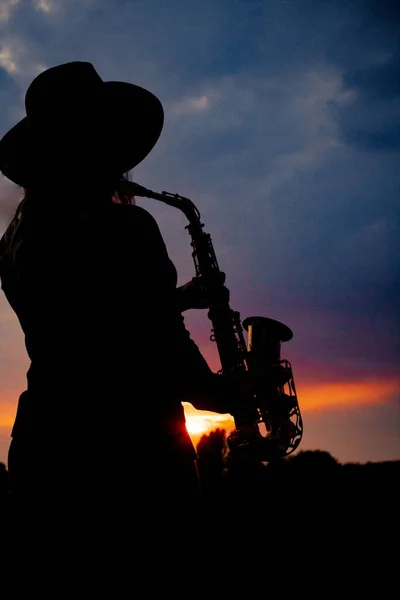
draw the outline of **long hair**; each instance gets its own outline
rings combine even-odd
[[[15,213],[2,238],[0,244],[0,256],[5,255],[15,263],[16,254],[21,245],[25,240],[25,225],[29,225],[37,208],[40,203],[40,194],[51,194],[53,198],[57,193],[57,189],[50,185],[51,189],[46,191],[32,188],[23,188],[24,194],[17,207]],[[111,203],[126,204],[130,205],[135,204],[135,198],[132,192],[132,187],[126,184],[130,181],[129,174],[123,174],[119,179],[110,186],[110,190],[106,195],[106,201]],[[96,201],[96,192],[100,190],[100,185],[85,186],[85,194],[93,195]]]

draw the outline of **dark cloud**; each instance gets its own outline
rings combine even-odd
[[[400,147],[400,59],[396,54],[384,62],[377,64],[368,65],[363,68],[350,70],[344,73],[343,78],[344,89],[354,94],[344,106],[332,101],[330,104],[332,113],[338,124],[343,139],[348,143],[369,151],[398,151]]]
[[[8,91],[14,88],[15,84],[13,79],[10,75],[5,69],[0,67],[0,89],[2,94],[4,91]]]
[[[359,6],[365,8],[365,13],[366,17],[364,23],[368,24],[368,21],[373,27],[378,22],[382,22],[389,25],[394,28],[400,23],[400,4],[399,0],[363,0],[363,2],[352,2],[355,7]]]
[[[0,136],[9,128],[10,120],[10,109],[18,92],[18,86],[13,78],[5,69],[0,67],[0,108],[1,106],[0,115]]]
[[[343,84],[346,89],[355,90],[364,96],[373,99],[381,99],[388,100],[400,97],[400,58],[397,54],[382,63],[369,65],[361,69],[348,70],[343,77]]]

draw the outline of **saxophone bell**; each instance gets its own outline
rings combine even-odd
[[[243,326],[248,335],[246,360],[249,373],[257,383],[255,388],[251,406],[252,421],[245,413],[234,416],[236,429],[230,434],[227,441],[231,452],[244,454],[266,462],[289,455],[298,447],[304,431],[296,393],[292,370],[289,360],[281,359],[281,344],[293,338],[293,333],[289,327],[278,321],[264,317],[249,317],[243,321]]]

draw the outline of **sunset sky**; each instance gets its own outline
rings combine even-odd
[[[283,346],[282,357],[291,361],[305,428],[301,449],[325,449],[341,462],[400,459],[400,364],[398,311],[400,291],[399,193],[400,189],[400,3],[396,0],[165,0],[0,0],[0,137],[24,115],[24,94],[32,78],[45,68],[73,60],[91,61],[104,80],[125,80],[147,88],[159,97],[165,109],[165,126],[157,146],[133,174],[133,180],[153,190],[175,192],[190,197],[199,209],[207,232],[211,234],[220,268],[226,273],[232,307],[244,317],[259,314],[283,321],[294,331],[294,338]],[[5,462],[18,396],[25,386],[28,361],[18,323],[1,292],[0,299],[0,461]],[[185,218],[178,210],[141,197],[137,201],[156,217],[182,284],[195,275]],[[217,350],[209,340],[210,324],[204,311],[186,313],[186,324],[214,371],[219,368]],[[0,234],[4,231],[21,196],[21,190],[0,175]],[[232,427],[230,417],[199,413],[187,406],[188,427],[195,438],[214,427]]]

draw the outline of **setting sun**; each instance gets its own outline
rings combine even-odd
[[[190,416],[186,418],[186,425],[187,429],[190,434],[197,434],[204,433],[209,430],[210,426],[209,420],[202,416]]]
[[[196,444],[202,436],[211,432],[218,428],[224,429],[228,432],[232,430],[234,426],[233,418],[228,414],[220,414],[204,411],[197,411],[190,403],[184,403],[186,422],[186,427],[194,443]]]

